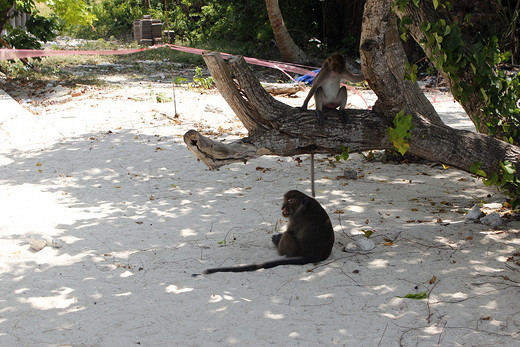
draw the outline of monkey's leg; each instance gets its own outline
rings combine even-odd
[[[338,92],[338,93],[335,100],[333,100],[339,104],[339,110],[342,111],[342,118],[344,122],[349,122],[349,118],[348,115],[345,111],[345,109],[347,101],[348,94],[347,93],[347,88],[343,85]]]
[[[338,93],[334,101],[335,102],[339,105],[339,110],[341,111],[345,110],[346,105],[347,101],[348,93],[347,95],[347,90],[345,86],[342,86],[338,92]]]
[[[291,231],[287,231],[282,234],[282,235],[277,247],[278,251],[280,255],[285,255],[289,257],[293,257],[301,255],[300,254],[300,248],[298,242],[298,240],[289,232]]]
[[[323,88],[319,87],[316,91],[315,98],[316,110],[316,114],[318,122],[321,126],[323,123],[324,118],[323,115],[323,105],[325,102],[325,97]]]

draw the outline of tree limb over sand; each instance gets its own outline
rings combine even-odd
[[[350,152],[355,153],[363,151],[393,149],[387,130],[392,124],[393,116],[369,110],[347,110],[343,112],[332,110],[326,112],[324,124],[320,125],[313,110],[303,111],[297,107],[292,107],[276,100],[264,90],[241,56],[229,60],[230,71],[219,53],[206,53],[204,58],[220,92],[249,132],[249,136],[229,144],[213,141],[194,130],[188,131],[184,136],[184,140],[189,150],[212,170],[234,162],[244,162],[265,155],[289,156],[314,153],[329,154],[340,154],[343,146],[350,147]],[[459,168],[466,171],[476,162],[482,162],[481,170],[494,172],[499,166],[499,161],[507,160],[516,163],[520,162],[520,149],[516,147],[488,136],[433,123],[417,113],[413,119],[414,128],[410,142],[410,153],[431,161]],[[235,79],[230,76],[233,72]]]

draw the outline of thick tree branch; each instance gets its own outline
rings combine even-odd
[[[431,123],[423,117],[417,116],[413,120],[414,127],[410,141],[410,153],[431,161],[440,163],[460,169],[469,172],[472,165],[478,162],[482,162],[481,169],[488,174],[499,172],[500,168],[500,162],[507,161],[514,163],[517,168],[516,176],[520,179],[520,148],[490,136],[463,130],[456,129],[443,125],[437,125]]]
[[[257,154],[257,150],[254,146],[240,142],[229,144],[223,144],[217,141],[213,141],[194,130],[190,130],[184,134],[184,140],[188,148],[195,156],[198,159],[205,163],[209,168],[211,170],[217,169],[221,166],[233,163],[239,161],[247,162],[247,160],[260,156],[262,154]]]
[[[247,101],[242,96],[241,92],[236,86],[231,76],[230,72],[220,54],[218,59],[215,57],[217,53],[212,53],[211,52],[203,54],[204,59],[218,89],[222,96],[227,100],[229,105],[249,132],[249,133],[253,134],[262,129],[260,128],[270,128],[271,126],[268,121],[259,115],[257,110],[253,109]]]
[[[233,103],[239,103],[244,113],[238,115],[245,124],[252,124],[253,133],[247,137],[228,144],[210,140],[194,130],[190,130],[185,134],[184,139],[190,151],[212,169],[234,162],[243,162],[265,155],[289,156],[310,153],[337,154],[341,153],[341,146],[350,147],[351,153],[373,150],[393,149],[387,130],[392,124],[393,116],[368,110],[347,110],[348,121],[345,122],[342,112],[334,110],[326,111],[324,124],[320,125],[317,121],[314,111],[303,111],[299,108],[291,107],[276,100],[263,90],[242,57],[232,58],[229,64],[237,81],[228,80],[227,85],[222,81],[215,81],[218,87],[226,89],[225,95],[233,95],[227,101],[233,108]],[[467,171],[476,162],[481,161],[483,170],[489,173],[499,171],[500,161],[508,160],[518,165],[520,161],[520,148],[488,136],[467,131],[454,129],[442,124],[435,124],[423,116],[417,114],[414,118],[414,128],[410,142],[410,153],[432,161],[441,163]],[[228,70],[219,53],[205,54],[206,61],[215,60],[219,62],[209,62],[214,78],[227,78],[228,72],[212,70],[215,68]],[[263,123],[267,126],[257,126]]]

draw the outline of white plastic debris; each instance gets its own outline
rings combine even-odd
[[[59,248],[63,247],[63,244],[58,241],[54,239],[50,240],[46,240],[47,245],[54,248]]]
[[[55,248],[60,248],[64,245],[62,243],[55,239],[49,240],[42,238],[35,237],[31,237],[29,241],[30,247],[33,250],[37,252],[47,246]]]
[[[474,221],[479,219],[482,214],[482,212],[479,207],[478,204],[475,204],[472,209],[468,212],[465,218],[465,221]]]
[[[362,238],[354,242],[350,243],[345,246],[345,250],[346,252],[365,251],[370,251],[375,248],[375,243],[371,240],[367,238]]]
[[[356,244],[352,242],[350,243],[348,243],[345,247],[345,251],[348,252],[353,252],[358,250],[356,249],[358,249]]]
[[[30,244],[30,248],[37,252],[47,246],[47,240],[40,238],[31,238],[29,242]]]
[[[375,243],[371,240],[367,238],[363,238],[356,241],[356,244],[360,250],[365,251],[369,251],[375,248]]]

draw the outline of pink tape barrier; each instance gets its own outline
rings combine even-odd
[[[135,49],[113,50],[47,50],[9,49],[0,49],[0,60],[5,60],[27,58],[33,58],[47,56],[72,55],[118,55],[131,54],[162,47],[168,47],[176,50],[201,55],[208,50],[205,50],[171,44],[165,44],[147,48]],[[312,71],[317,68],[308,66],[258,59],[259,58],[243,57],[247,63],[291,72],[303,75],[317,75]],[[362,98],[366,102],[362,95],[356,90],[348,86],[346,87]],[[224,59],[229,59],[233,55],[226,53],[220,53]]]
[[[162,47],[169,47],[176,50],[201,55],[208,50],[193,48],[170,44],[149,47],[151,48],[115,50],[49,50],[7,49],[0,49],[0,60],[18,59],[25,58],[33,58],[47,56],[72,55],[116,55],[131,54]],[[313,74],[311,70],[316,68],[310,67],[305,67],[281,62],[261,60],[256,58],[244,57],[247,63],[274,68],[280,68],[286,71],[303,74]],[[229,59],[232,55],[225,53],[221,53],[225,59]]]

